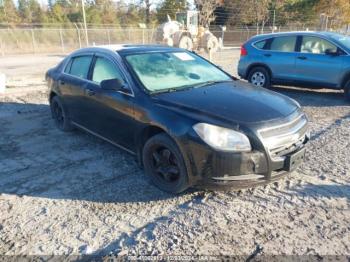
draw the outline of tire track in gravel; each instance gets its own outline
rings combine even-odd
[[[186,197],[184,201],[171,209],[167,214],[162,216],[156,217],[142,226],[137,228],[133,231],[128,233],[124,233],[117,239],[107,246],[100,249],[93,253],[93,255],[102,256],[111,255],[135,255],[140,253],[130,253],[129,249],[139,243],[147,244],[150,240],[154,239],[153,231],[159,224],[166,223],[183,212],[185,212],[194,205],[204,199],[206,192],[194,192]],[[148,255],[157,255],[160,253],[153,252],[148,248],[146,248]],[[188,196],[191,199],[187,200]]]

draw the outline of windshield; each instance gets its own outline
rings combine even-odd
[[[232,78],[205,60],[195,55],[188,52],[183,52],[167,52],[147,53],[127,55],[126,59],[146,89],[151,92],[165,91],[171,89],[176,91],[185,87],[198,86],[207,83],[226,81],[232,81]]]
[[[332,37],[332,38],[339,42],[340,43],[347,48],[350,49],[350,37],[343,35],[338,34]]]

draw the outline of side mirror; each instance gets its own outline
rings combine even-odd
[[[338,56],[339,54],[338,50],[334,51],[333,49],[326,49],[325,52],[326,55],[334,56]]]
[[[103,90],[110,90],[119,91],[124,89],[125,85],[121,80],[116,78],[117,79],[109,79],[101,81],[100,85]]]

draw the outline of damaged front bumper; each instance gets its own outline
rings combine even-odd
[[[239,153],[225,152],[221,152],[214,150],[204,143],[195,142],[188,144],[188,152],[191,152],[189,161],[190,165],[191,179],[195,185],[208,186],[229,186],[233,188],[243,188],[250,187],[271,182],[281,178],[299,167],[305,159],[306,148],[305,147],[310,137],[307,126],[307,118],[301,115],[296,118],[284,124],[276,125],[275,129],[270,127],[263,129],[257,128],[251,132],[250,138],[254,137],[253,146],[254,150],[250,152]],[[271,136],[277,137],[271,140]]]

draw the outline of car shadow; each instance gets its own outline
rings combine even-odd
[[[295,189],[295,192],[299,195],[301,195],[307,197],[311,197],[315,198],[324,197],[331,199],[332,198],[346,198],[349,202],[350,198],[350,186],[348,185],[321,185],[309,184],[307,185],[306,185],[301,188]]]
[[[274,86],[269,89],[271,90],[286,95],[294,99],[299,102],[301,106],[323,107],[338,106],[350,106],[350,101],[345,98],[343,91],[339,90],[325,89],[318,89],[302,88],[283,86]]]
[[[28,196],[54,199],[79,200],[98,202],[128,203],[157,201],[174,198],[174,194],[166,193],[153,186],[137,163],[136,158],[132,155],[98,138],[79,130],[67,133],[58,130],[55,126],[50,114],[49,106],[41,104],[5,103],[0,103],[0,194],[8,194],[20,196]]]
[[[317,139],[323,135],[324,134],[340,125],[342,122],[342,121],[350,119],[350,113],[339,118],[327,126],[326,126],[318,131],[318,132],[313,133],[311,138],[312,140]]]

